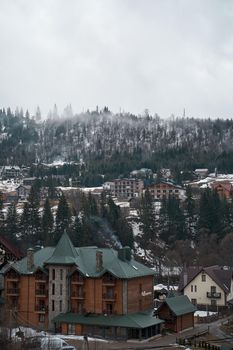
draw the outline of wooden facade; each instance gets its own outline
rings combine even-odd
[[[180,295],[182,296],[170,297],[166,298],[158,309],[158,313],[159,317],[165,321],[164,327],[169,330],[176,332],[180,332],[189,328],[194,327],[194,314],[196,307],[192,304],[187,296]]]
[[[159,317],[165,321],[164,327],[168,330],[170,330],[176,332],[180,332],[184,330],[189,328],[194,327],[194,313],[192,312],[190,313],[177,316],[171,311],[167,304],[163,304],[160,309],[159,312]]]
[[[65,233],[55,248],[47,247],[35,252],[28,248],[27,257],[16,264],[9,264],[4,270],[4,290],[5,306],[18,325],[22,325],[47,330],[57,331],[67,334],[93,334],[103,336],[125,338],[133,336],[142,338],[152,336],[160,332],[160,325],[162,321],[152,317],[153,303],[154,272],[145,266],[135,261],[131,256],[130,249],[126,247],[121,249],[117,252],[107,248],[100,250],[96,247],[75,248]],[[102,327],[98,321],[105,322],[109,319],[113,324],[110,331],[108,326]],[[91,314],[94,324],[84,324]],[[126,318],[130,316],[132,327],[128,327]],[[135,333],[133,330],[139,319],[140,325]],[[41,259],[40,264],[34,264]],[[60,315],[66,318],[59,319]],[[147,311],[151,311],[150,316]]]

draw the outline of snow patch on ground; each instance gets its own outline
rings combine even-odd
[[[12,338],[20,339],[17,335],[17,334],[19,331],[24,333],[24,338],[37,337],[49,337],[58,338],[66,340],[84,340],[84,337],[82,336],[70,335],[56,334],[52,334],[44,331],[38,331],[32,328],[22,327],[17,327],[19,328],[14,328],[11,330],[11,334]],[[103,339],[88,337],[88,340],[90,341],[109,342]]]
[[[205,317],[213,315],[215,315],[218,313],[216,312],[204,311],[198,310],[196,312],[195,310],[194,316],[197,317],[197,316],[200,317]]]

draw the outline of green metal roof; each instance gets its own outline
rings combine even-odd
[[[166,298],[164,302],[165,303],[166,303],[172,312],[177,316],[178,316],[196,311],[196,307],[192,304],[187,296],[183,295],[179,296]]]
[[[134,278],[142,276],[147,276],[156,274],[153,270],[138,262],[132,258],[129,260],[122,260],[118,258],[118,252],[110,248],[85,247],[75,248],[72,243],[67,234],[63,234],[56,247],[46,247],[34,252],[34,268],[30,272],[27,268],[27,257],[24,258],[10,265],[6,265],[0,272],[4,274],[11,268],[12,268],[21,274],[31,274],[39,268],[44,269],[48,264],[55,265],[57,264],[62,265],[72,264],[76,265],[77,270],[85,276],[95,278],[101,277],[104,273],[108,272],[117,278],[126,279]],[[97,250],[102,252],[103,267],[101,271],[97,272],[96,269],[96,254]]]
[[[64,265],[69,264],[75,264],[76,259],[78,256],[78,254],[66,232],[61,236],[61,237],[51,257],[47,260],[47,264],[60,264]]]
[[[67,313],[65,314],[61,314],[55,317],[53,320],[54,323],[70,323],[86,325],[91,325],[111,327],[112,326],[116,327],[131,328],[146,328],[155,325],[165,322],[159,319],[142,313],[138,313],[123,315],[83,315],[79,315],[75,313]]]

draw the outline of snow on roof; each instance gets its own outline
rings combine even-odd
[[[169,289],[167,285],[161,284],[156,284],[158,285],[154,285],[154,291],[158,291],[163,289],[167,290],[171,290],[169,291],[173,290],[173,291],[178,289],[178,286],[174,285],[169,285]]]
[[[86,192],[87,192],[102,191],[103,189],[103,187],[101,186],[97,187],[85,187],[87,188],[83,187],[85,188],[80,188],[81,191]]]
[[[16,189],[19,185],[20,184],[13,182],[15,181],[9,181],[5,180],[7,181],[0,181],[0,192],[5,192],[3,193],[15,191]]]
[[[130,203],[128,202],[122,202],[114,201],[115,205],[119,206],[120,207],[129,207],[130,205]]]

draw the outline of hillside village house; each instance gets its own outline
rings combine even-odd
[[[171,181],[164,180],[160,180],[158,183],[150,184],[152,185],[148,186],[148,189],[151,195],[154,200],[162,200],[163,198],[167,198],[170,196],[174,196],[179,199],[181,200],[185,199],[185,189]]]
[[[233,192],[233,186],[231,182],[226,180],[227,181],[217,181],[212,183],[211,186],[212,190],[216,191],[218,194],[220,198],[224,198],[230,201],[232,200]]]
[[[130,249],[126,247],[121,249],[117,252],[112,249],[106,248],[89,247],[75,248],[65,232],[56,247],[47,247],[34,251],[29,249],[25,258],[14,264],[6,265],[1,272],[4,276],[6,306],[14,315],[19,324],[58,331],[64,334],[71,334],[97,336],[126,339],[131,338],[141,339],[150,337],[160,333],[162,321],[152,316],[153,304],[154,271],[137,262],[132,258]]]
[[[18,200],[24,200],[28,199],[31,189],[31,186],[29,185],[21,185],[17,187]]]
[[[112,195],[118,198],[124,198],[128,199],[136,197],[141,197],[143,193],[144,185],[143,181],[138,179],[132,178],[126,178],[124,179],[116,179],[113,181],[114,185],[113,192],[112,190]]]
[[[204,178],[209,174],[209,170],[206,168],[199,168],[194,170],[194,174],[200,179]]]
[[[20,177],[21,175],[21,170],[19,166],[5,166],[2,169],[2,171],[1,175],[3,179],[15,179]]]
[[[233,273],[232,269],[228,269],[218,266],[212,266],[208,267],[190,267],[184,270],[181,275],[179,286],[179,291],[185,295],[191,300],[193,304],[198,306],[200,308],[216,311],[228,306],[233,303]]]

